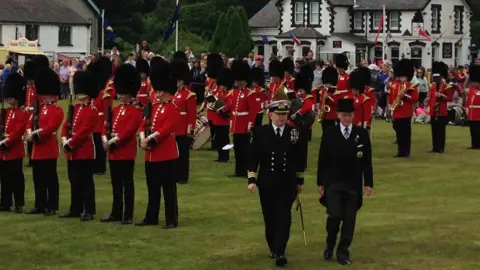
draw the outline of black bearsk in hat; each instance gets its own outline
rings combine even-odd
[[[47,56],[43,55],[36,55],[33,59],[33,61],[36,67],[37,71],[41,69],[48,68],[49,68],[50,61],[49,60]]]
[[[164,91],[173,94],[176,92],[176,81],[172,80],[171,73],[171,64],[165,61],[164,62],[160,62],[154,66],[153,66],[151,70],[150,79],[152,86],[155,91]]]
[[[187,62],[183,60],[178,59],[174,59],[171,63],[171,75],[174,80],[179,81],[183,81],[185,85],[189,83],[191,79],[190,70]]]
[[[348,69],[348,58],[343,54],[338,54],[335,58],[335,64],[337,68],[346,69],[344,70]]]
[[[114,85],[115,89],[118,94],[127,95],[131,95],[129,96],[135,97],[137,93],[141,86],[141,81],[140,76],[137,71],[132,65],[128,64],[123,64],[116,70],[116,75],[114,79]]]
[[[92,70],[92,74],[94,75],[94,79],[96,83],[97,87],[99,91],[105,87],[112,74],[112,63],[109,58],[106,57],[102,57],[96,61],[93,65]]]
[[[219,73],[223,66],[223,62],[222,58],[219,54],[215,53],[212,53],[207,56],[207,63],[206,72],[208,77],[216,80],[219,75]]]
[[[31,81],[29,80],[34,80],[35,76],[37,72],[37,70],[36,65],[34,61],[26,61],[24,65],[24,76],[25,80]]]
[[[476,64],[469,66],[469,78],[470,82],[475,82],[480,83],[480,65]]]
[[[153,57],[150,61],[149,72],[148,75],[150,72],[151,68],[161,62],[165,62],[165,61],[162,57],[158,56]]]
[[[366,86],[370,86],[371,82],[371,72],[369,68],[362,66],[357,69],[362,75],[363,80],[364,78],[364,85]]]
[[[357,90],[361,93],[363,93],[365,89],[365,76],[366,75],[362,74],[362,71],[358,69],[351,72],[349,78],[349,84],[351,89],[355,89]]]
[[[264,87],[265,79],[264,72],[261,68],[255,67],[254,66],[251,70],[251,78],[252,82],[256,82],[259,86]]]
[[[439,61],[435,61],[433,64],[432,69],[432,75],[437,74],[439,74],[441,77],[446,78],[448,77],[448,66],[443,62]]]
[[[173,60],[178,59],[178,60],[182,60],[188,62],[187,56],[186,56],[185,52],[181,51],[176,51],[173,56]]]
[[[309,94],[311,93],[312,85],[314,78],[313,70],[311,66],[309,65],[305,65],[300,68],[300,72],[298,73],[296,78],[295,81],[295,88],[298,92],[299,89],[303,89]]]
[[[35,83],[36,91],[37,95],[60,96],[60,83],[58,75],[52,69],[48,68],[44,69],[40,69],[37,73],[35,77]]]
[[[249,81],[250,73],[250,67],[247,62],[246,62],[242,60],[234,60],[231,66],[231,68],[234,78],[235,81]]]
[[[150,66],[146,59],[142,59],[144,58],[139,58],[136,62],[136,71],[139,73],[144,73],[148,75],[150,70]]]
[[[284,76],[284,68],[281,62],[275,59],[269,63],[269,75],[272,77],[278,77],[283,78]]]
[[[76,71],[73,77],[73,82],[74,90],[75,94],[83,94],[88,96],[93,99],[97,97],[99,92],[98,92],[96,87],[95,82],[93,79],[93,75],[91,72],[87,71]]]
[[[345,98],[343,99],[339,99],[337,105],[337,112],[346,113],[351,113],[355,111],[354,102],[354,100],[349,98]]]
[[[8,76],[4,86],[5,98],[7,99],[9,98],[13,98],[17,100],[19,104],[19,107],[23,105],[25,101],[26,91],[26,82],[24,78],[18,73],[12,73],[12,74]]]
[[[322,81],[324,85],[329,84],[332,86],[336,87],[338,80],[338,74],[337,70],[333,67],[331,67],[329,66],[324,69],[322,73]]]
[[[219,86],[223,86],[228,90],[233,88],[234,83],[234,79],[233,74],[231,70],[227,68],[222,68],[218,73],[217,83]]]
[[[295,65],[293,61],[290,57],[289,57],[282,59],[282,64],[284,68],[284,71],[288,72],[289,74],[293,74],[295,69]]]
[[[411,81],[414,75],[415,69],[415,67],[413,61],[409,59],[401,59],[394,68],[394,74],[396,78],[401,77],[407,77],[409,82],[410,81]]]

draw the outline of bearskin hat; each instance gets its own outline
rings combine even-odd
[[[314,72],[311,66],[309,65],[305,65],[300,68],[300,71],[295,79],[295,88],[298,92],[299,89],[304,89],[308,94],[311,93],[312,85],[314,78]]]
[[[129,95],[135,97],[137,93],[141,86],[141,80],[137,70],[130,64],[123,64],[118,67],[114,81],[114,87],[118,94]]]
[[[37,70],[35,63],[36,62],[30,61],[26,61],[24,65],[24,76],[25,80],[34,80]]]
[[[97,60],[94,64],[92,68],[92,73],[94,77],[95,82],[97,86],[98,90],[100,90],[104,88],[111,76],[112,72],[112,63],[109,58],[105,57],[101,57],[101,58]]]
[[[439,74],[441,77],[446,78],[448,77],[448,66],[443,62],[439,61],[435,61],[433,64],[432,69],[432,75],[435,74]]]
[[[295,69],[295,65],[293,61],[290,57],[289,57],[282,59],[282,64],[284,68],[284,71],[289,72],[287,73],[293,74]]]
[[[48,68],[49,68],[50,62],[50,61],[47,56],[43,55],[36,55],[33,59],[33,61],[35,64],[37,71],[41,69]]]
[[[227,89],[232,89],[234,84],[234,79],[233,74],[231,70],[227,68],[223,68],[218,72],[217,85],[223,86]]]
[[[139,58],[136,62],[136,71],[139,73],[144,73],[148,75],[150,70],[150,66],[148,62],[144,59],[143,58]]]
[[[258,85],[263,87],[265,83],[265,79],[264,72],[261,68],[255,67],[254,66],[251,70],[251,78],[252,82],[256,82]]]
[[[152,67],[156,65],[161,62],[165,62],[165,58],[164,60],[163,58],[159,56],[157,56],[153,57],[150,61],[150,69],[151,71]]]
[[[207,56],[207,65],[206,69],[207,75],[209,78],[216,79],[219,75],[219,73],[223,66],[223,62],[222,58],[219,54],[215,53],[212,53]]]
[[[338,54],[335,58],[335,64],[337,68],[348,69],[348,58],[343,54]]]
[[[365,83],[365,75],[360,69],[356,69],[350,73],[349,80],[349,84],[351,89],[356,89],[360,91],[360,93],[363,93],[365,89],[366,84]]]
[[[5,98],[15,98],[18,102],[20,107],[24,104],[26,95],[26,82],[24,78],[18,73],[12,73],[12,74],[8,76],[6,81],[4,87]]]
[[[173,55],[173,60],[177,59],[180,60],[185,60],[183,61],[188,62],[187,56],[186,56],[185,52],[181,51],[176,51]]]
[[[187,62],[183,60],[178,59],[174,59],[171,63],[171,73],[172,79],[176,80],[177,81],[179,80],[184,81],[184,84],[188,84],[190,81],[190,69]]]
[[[155,91],[165,91],[174,94],[176,90],[177,83],[175,79],[174,81],[171,76],[171,64],[165,61],[163,62],[159,62],[153,66],[152,66],[151,70],[150,79],[152,86]]]
[[[371,82],[371,72],[369,68],[367,67],[362,66],[357,69],[359,73],[361,73],[364,80],[364,85],[366,86],[370,86]]]
[[[469,78],[470,82],[476,82],[480,83],[480,65],[476,64],[469,66]]]
[[[413,61],[409,59],[401,59],[394,68],[394,73],[395,77],[407,77],[410,82],[414,76],[415,68]]]
[[[89,96],[90,98],[95,99],[98,95],[98,90],[96,87],[95,82],[93,79],[93,75],[91,72],[87,71],[76,71],[73,77],[73,85],[75,94],[84,94]]]
[[[333,86],[336,86],[338,81],[338,73],[336,69],[336,68],[328,66],[328,67],[325,68],[322,73],[322,80],[323,84],[329,84]]]
[[[60,81],[58,76],[55,72],[55,71],[49,68],[40,69],[36,74],[35,79],[35,84],[37,96],[38,95],[58,96],[60,93]]]
[[[284,76],[284,68],[281,62],[275,59],[269,63],[269,75],[272,77],[278,77],[283,78]]]
[[[250,67],[247,62],[246,62],[242,60],[234,60],[231,66],[231,68],[234,78],[235,81],[249,81],[250,73]]]

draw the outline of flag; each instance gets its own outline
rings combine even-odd
[[[424,28],[419,28],[419,35],[426,38],[428,41],[432,42],[432,37],[427,34],[423,29]]]
[[[377,34],[375,39],[374,44],[377,44],[378,42],[379,37],[381,32],[382,32],[383,28],[384,20],[384,14],[382,14],[378,28]]]
[[[301,44],[300,40],[294,35],[293,30],[290,34],[291,37],[293,42],[298,46],[302,45]]]
[[[264,45],[265,45],[269,44],[269,40],[268,40],[267,36],[262,34],[261,37]]]
[[[463,39],[460,39],[456,42],[457,46],[462,47],[463,43]]]
[[[116,35],[112,27],[107,19],[104,19],[104,30],[105,30],[108,37],[111,42],[115,42],[116,36]]]
[[[173,33],[176,28],[177,23],[179,19],[180,13],[180,4],[176,4],[178,5],[175,8],[174,13],[169,23],[169,25],[167,30],[164,35],[163,40],[165,43]]]
[[[388,43],[393,41],[393,37],[391,33],[389,32],[391,31],[388,31],[386,36],[385,37],[385,43]]]

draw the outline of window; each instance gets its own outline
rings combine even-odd
[[[377,46],[376,48],[375,46],[374,52],[375,64],[379,65],[379,62],[383,60],[383,51],[382,47]]]
[[[295,5],[295,14],[294,19],[295,25],[302,25],[304,22],[304,9],[305,7],[303,2],[296,2]]]
[[[461,55],[460,55],[461,53],[461,47],[457,46],[455,46],[455,52],[454,65],[457,66],[460,64],[460,60],[459,62]]]
[[[372,16],[373,20],[372,19],[373,24],[372,28],[375,30],[378,30],[380,23],[382,15],[381,12],[374,12]]]
[[[432,57],[432,65],[433,67],[433,63],[439,60],[439,47],[437,46],[432,46],[432,53],[431,51]]]
[[[398,11],[394,11],[389,13],[389,29],[392,30],[399,30],[400,28],[400,14]]]
[[[310,24],[313,25],[319,25],[320,23],[320,3],[318,2],[312,2],[311,1],[309,10],[310,16],[309,14]]]
[[[439,32],[440,30],[439,19],[440,11],[438,7],[434,7],[433,9],[432,7],[432,32]]]
[[[302,56],[305,57],[306,57],[311,50],[312,49],[308,46],[303,46],[302,49]]]
[[[362,13],[363,12],[355,12],[354,15],[354,30],[363,30],[363,21],[364,17]]]
[[[26,38],[27,39],[31,41],[37,40],[39,35],[39,25],[26,25],[26,30],[25,34]]]
[[[455,33],[457,34],[462,33],[463,29],[463,6],[455,6],[454,9],[454,25]]]
[[[71,26],[60,26],[59,29],[59,45],[62,46],[68,46],[72,45],[71,42]]]
[[[420,68],[422,65],[422,56],[423,52],[422,48],[418,47],[413,47],[415,48],[411,48],[411,58],[415,66],[415,68]]]
[[[398,62],[400,59],[400,51],[399,47],[392,47],[391,50],[391,55],[390,59],[391,57],[392,66],[395,66]]]
[[[264,45],[260,45],[258,46],[258,50],[257,54],[260,55],[265,55],[264,53],[265,49]]]

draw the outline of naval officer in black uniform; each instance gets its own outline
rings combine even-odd
[[[264,219],[266,239],[270,250],[269,258],[276,259],[276,266],[283,267],[287,262],[285,251],[289,238],[291,222],[291,208],[298,194],[302,192],[302,186],[304,182],[303,176],[305,165],[304,145],[306,143],[297,129],[286,125],[290,102],[285,100],[281,100],[272,103],[267,106],[272,123],[256,128],[250,147],[248,171],[248,190],[253,193],[258,185],[262,210]]]
[[[341,225],[341,234],[336,253],[337,261],[342,265],[350,265],[349,247],[353,239],[357,211],[362,207],[362,188],[366,196],[370,196],[373,188],[373,176],[371,146],[369,135],[366,129],[352,125],[354,106],[354,99],[340,99],[338,103],[337,114],[340,123],[337,127],[326,130],[322,138],[318,162],[317,181],[318,189],[321,196],[320,203],[327,208],[327,246],[324,252],[324,256],[327,261],[332,258],[339,230]]]

